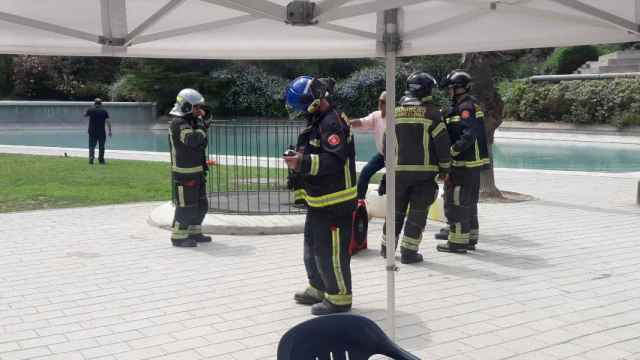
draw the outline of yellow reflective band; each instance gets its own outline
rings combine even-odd
[[[172,171],[177,173],[184,174],[190,174],[202,172],[204,171],[203,166],[197,166],[189,168],[186,168],[175,166],[176,165],[172,166]]]
[[[346,159],[344,167],[345,181],[345,187],[348,188],[352,186],[350,170],[350,161],[348,157],[347,160]]]
[[[341,258],[340,253],[341,247],[340,228],[333,228],[332,231],[332,264],[336,281],[339,291],[339,295],[347,295],[347,290],[341,267]]]
[[[453,195],[454,205],[459,206],[461,205],[460,197],[461,187],[459,186],[455,186]]]
[[[430,162],[429,145],[430,138],[428,130],[430,126],[431,125],[427,126],[424,126],[423,129],[423,152],[424,150],[423,165],[426,167],[430,166]]]
[[[421,239],[416,239],[403,235],[401,245],[401,247],[412,250],[417,251],[421,242]]]
[[[475,147],[475,159],[477,160],[481,160],[480,156],[479,147],[479,146],[477,139],[474,143]]]
[[[352,295],[348,294],[340,294],[334,295],[330,294],[326,294],[325,297],[329,302],[335,305],[341,306],[347,305],[351,305],[352,303]]]
[[[319,140],[317,139],[313,139],[309,141],[309,144],[315,147],[320,147],[321,145]]]
[[[485,158],[486,159],[482,159],[473,161],[458,161],[454,160],[452,163],[453,167],[457,167],[474,168],[483,166],[489,164],[489,159]]]
[[[170,142],[171,158],[172,166],[175,166],[176,162],[176,155],[173,136],[171,129],[169,129],[169,138]]]
[[[202,136],[206,138],[207,134],[203,129],[197,129],[196,132],[198,132],[202,134]]]
[[[462,231],[461,223],[453,223],[451,229],[448,239],[449,242],[459,244],[468,244],[469,242],[469,233],[464,233],[460,232]]]
[[[355,186],[338,192],[320,196],[311,196],[307,194],[306,190],[302,189],[297,190],[294,192],[294,196],[295,200],[302,200],[306,201],[309,206],[314,207],[325,207],[341,203],[347,201],[355,199],[357,195],[357,189]]]
[[[174,225],[172,228],[172,232],[171,239],[178,240],[180,240],[188,238],[188,231],[183,229],[180,229],[180,223],[176,221],[175,221]]]
[[[189,128],[185,128],[187,129],[182,129],[180,132],[180,141],[184,143],[185,141],[186,136],[191,134],[193,133],[193,129]]]
[[[436,126],[432,132],[432,135],[434,138],[438,136],[442,131],[446,129],[446,128],[445,124],[441,122]]]
[[[447,118],[447,123],[449,123],[460,122],[461,120],[460,116],[455,116]]]
[[[184,195],[184,187],[180,185],[178,187],[178,203],[179,207],[183,207],[186,205]]]
[[[435,165],[396,165],[396,171],[406,171],[425,172],[438,172],[439,168]]]
[[[456,151],[455,150],[453,146],[451,146],[450,151],[451,155],[453,156],[457,156],[461,153],[460,152]]]
[[[439,163],[439,167],[445,169],[450,168],[451,166],[451,162],[447,162],[445,163]]]
[[[311,285],[309,285],[305,291],[306,294],[319,299],[323,299],[325,297],[325,293],[324,292],[317,289]]]
[[[397,118],[396,121],[397,124],[422,124],[426,126],[430,126],[432,124],[432,120],[424,118],[425,117],[421,117],[419,118]]]
[[[483,118],[484,116],[484,112],[480,111],[476,111],[475,115],[477,119],[478,118]]]
[[[201,234],[202,232],[202,230],[201,225],[189,225],[188,228],[188,233],[192,235]]]
[[[310,170],[309,174],[314,176],[318,174],[320,165],[320,159],[318,154],[312,154],[310,155],[311,163]]]

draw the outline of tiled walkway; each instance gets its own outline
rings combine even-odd
[[[171,248],[168,232],[148,225],[146,219],[156,204],[131,205],[0,214],[0,360],[35,359],[274,359],[278,340],[288,328],[310,317],[309,308],[292,303],[292,292],[305,286],[301,235],[257,236],[217,236],[213,243],[192,250]],[[514,204],[481,204],[481,241],[477,251],[466,255],[436,253],[432,235],[441,225],[430,223],[422,246],[427,262],[414,266],[401,265],[397,277],[397,334],[401,344],[424,359],[594,359],[640,359],[640,208],[635,203],[637,179],[625,174],[610,175],[517,170],[499,170],[496,177],[502,189],[530,194],[539,200]],[[381,226],[379,222],[370,226],[372,249],[353,258],[354,311],[385,324],[385,270],[376,248]]]

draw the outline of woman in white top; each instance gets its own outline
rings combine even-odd
[[[360,202],[364,200],[370,179],[376,172],[385,167],[383,152],[383,139],[386,127],[385,113],[386,91],[383,91],[379,97],[378,102],[378,111],[374,111],[364,118],[356,119],[351,120],[351,125],[356,131],[361,131],[373,132],[376,146],[378,151],[369,161],[363,169],[359,177],[357,186],[358,200]]]

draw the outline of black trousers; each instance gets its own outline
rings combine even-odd
[[[183,240],[193,235],[202,234],[202,230],[201,225],[208,210],[208,201],[206,193],[206,183],[204,175],[200,179],[186,180],[178,180],[174,179],[174,198],[175,212],[172,227],[172,231],[171,240]]]
[[[396,176],[395,223],[396,240],[404,228],[404,233],[400,242],[402,248],[414,251],[418,251],[422,239],[422,235],[425,228],[429,209],[435,200],[438,193],[438,186],[435,180],[436,174],[431,172],[420,173],[410,172],[398,172]],[[383,230],[383,239],[382,243],[386,246],[386,221]],[[397,247],[398,241],[395,242]]]
[[[352,301],[352,294],[350,260],[348,248],[352,230],[352,223],[351,214],[339,215],[309,210],[306,216],[304,235],[304,262],[310,287],[325,295],[325,299],[335,305],[350,305]]]
[[[479,228],[477,205],[479,200],[480,176],[480,169],[452,168],[450,175],[449,173],[450,180],[449,184],[445,186],[445,203],[444,210],[450,229],[448,241],[452,243],[462,244],[477,241]]]
[[[92,160],[95,158],[95,149],[97,143],[99,147],[99,161],[102,162],[104,161],[105,145],[106,136],[103,132],[102,134],[89,134],[89,159]]]

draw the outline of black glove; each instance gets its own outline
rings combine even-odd
[[[386,194],[386,173],[382,178],[379,185],[378,189],[378,193],[381,197],[382,196]]]
[[[288,171],[287,182],[287,187],[289,190],[293,190],[295,186],[296,179],[295,178],[296,174],[291,170]]]

